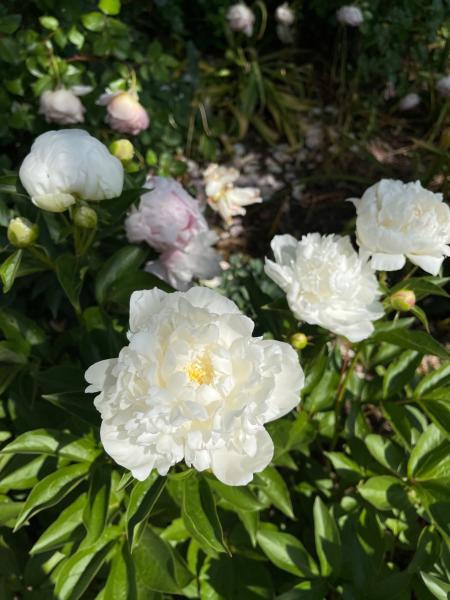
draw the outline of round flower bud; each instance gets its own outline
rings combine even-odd
[[[97,214],[95,210],[87,206],[76,206],[73,212],[73,221],[77,226],[88,229],[94,229],[97,224]]]
[[[30,222],[29,220],[22,217],[16,217],[9,222],[7,233],[7,238],[12,245],[19,248],[24,248],[33,244],[39,236],[39,229],[37,225]]]
[[[438,92],[442,97],[446,98],[450,98],[450,75],[448,75],[438,80],[437,84],[436,82],[436,88]]]
[[[390,299],[391,306],[398,311],[404,312],[408,311],[413,308],[416,302],[416,298],[414,292],[411,290],[403,289],[405,290],[400,290],[392,295]]]
[[[298,332],[294,334],[290,337],[290,342],[294,349],[298,350],[299,351],[304,349],[308,344],[308,340],[307,336],[303,333],[302,332]]]
[[[111,153],[121,161],[128,161],[132,159],[134,155],[134,146],[129,140],[125,139],[121,139],[115,141],[110,144],[109,149]]]

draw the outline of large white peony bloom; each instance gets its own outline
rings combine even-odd
[[[220,214],[226,223],[231,223],[233,216],[240,215],[245,215],[246,211],[244,206],[262,202],[259,189],[251,187],[238,187],[233,184],[239,178],[240,174],[237,169],[224,167],[213,163],[203,173],[205,185],[205,189],[209,205],[212,209]]]
[[[336,13],[336,17],[338,22],[345,25],[353,27],[359,27],[364,22],[364,18],[362,13],[359,7],[352,5],[346,5],[339,8]]]
[[[253,11],[244,3],[237,3],[230,7],[227,13],[227,17],[230,27],[233,31],[242,32],[248,37],[252,37],[255,18]]]
[[[208,225],[201,211],[199,202],[188,194],[178,182],[171,178],[159,177],[153,177],[144,186],[152,190],[142,195],[137,209],[132,210],[125,222],[125,227],[128,239],[132,243],[139,243],[144,241],[158,251],[165,251],[172,248],[183,249],[195,237],[201,232],[208,230]]]
[[[379,270],[400,270],[405,264],[405,257],[432,275],[438,273],[445,256],[450,255],[450,209],[443,201],[442,194],[437,194],[423,188],[419,181],[407,183],[397,180],[384,179],[366,190],[361,199],[351,199],[357,210],[356,231],[361,254],[366,257],[371,256],[372,268]]]
[[[245,485],[271,462],[274,449],[272,441],[263,424],[286,414],[298,404],[304,377],[295,351],[286,343],[252,338],[253,322],[241,314],[233,302],[207,288],[195,287],[187,292],[167,294],[157,289],[133,292],[130,302],[130,320],[129,345],[123,348],[116,359],[104,360],[93,365],[87,370],[88,392],[100,392],[94,403],[102,416],[101,437],[105,450],[118,463],[131,471],[134,477],[140,480],[146,479],[154,467],[162,476],[174,465],[184,459],[186,464],[200,471],[210,468],[217,478],[229,485]]]
[[[105,145],[82,129],[64,129],[57,131],[49,131],[39,136],[33,144],[30,152],[22,163],[19,173],[20,180],[36,206],[52,212],[62,212],[75,203],[77,198],[95,201],[117,197],[122,193],[124,173],[121,162],[110,154]]]
[[[52,91],[47,90],[42,93],[40,97],[40,102],[39,113],[44,115],[46,121],[61,124],[72,124],[84,122],[84,115],[85,109],[78,96],[89,92],[92,88],[79,86],[71,89],[62,88]]]
[[[217,236],[213,231],[208,230],[197,233],[183,249],[175,247],[170,248],[161,254],[158,260],[149,262],[145,265],[145,270],[156,275],[177,290],[184,291],[191,287],[193,280],[211,279],[221,274],[220,262],[221,257],[212,246],[219,240]]]
[[[378,298],[380,294],[376,277],[369,264],[359,256],[352,246],[349,238],[332,235],[322,236],[316,233],[303,236],[300,242],[290,235],[280,235],[273,238],[271,245],[276,262],[266,259],[265,270],[268,276],[272,279],[285,291],[290,309],[297,318],[310,324],[319,325],[354,342],[360,341],[370,336],[374,328],[372,322],[383,315],[383,310]]]

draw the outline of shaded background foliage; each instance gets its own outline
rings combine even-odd
[[[223,18],[230,3],[219,0],[132,2],[86,2],[4,2],[0,8],[0,56],[3,86],[0,95],[1,166],[0,233],[3,292],[0,301],[0,390],[2,397],[0,428],[0,598],[162,599],[176,596],[218,599],[442,599],[450,594],[450,379],[446,277],[390,277],[384,292],[391,293],[397,284],[415,291],[422,312],[400,317],[389,311],[370,339],[353,349],[313,326],[301,328],[312,340],[299,356],[308,378],[299,410],[269,426],[276,448],[273,464],[245,488],[229,488],[208,475],[175,468],[166,479],[153,474],[146,482],[134,482],[104,454],[99,443],[99,416],[84,391],[83,371],[95,361],[115,356],[126,341],[128,302],[132,290],[164,285],[141,268],[151,251],[126,244],[122,223],[149,167],[163,175],[185,176],[187,155],[200,161],[231,157],[235,142],[266,148],[268,154],[282,142],[292,154],[302,148],[310,121],[319,121],[334,152],[326,152],[319,167],[298,166],[298,180],[317,193],[335,187],[340,200],[382,175],[417,178],[437,189],[448,190],[448,103],[436,95],[434,84],[449,66],[449,7],[444,1],[361,2],[365,22],[359,31],[338,27],[334,15],[339,2],[319,0],[292,3],[297,15],[295,44],[285,47],[276,38],[273,15],[277,2],[254,3],[261,38],[243,39],[227,31]],[[37,114],[38,96],[59,83],[93,85],[94,91],[82,99],[87,109],[84,127],[107,144],[119,137],[104,124],[104,109],[94,103],[107,85],[125,86],[134,69],[142,103],[151,114],[151,128],[132,140],[139,152],[130,165],[123,197],[98,206],[100,223],[95,244],[87,255],[73,256],[73,224],[67,219],[35,209],[12,176],[37,135],[53,127]],[[234,254],[220,288],[256,321],[256,334],[287,340],[299,329],[275,285],[262,273],[261,250],[278,228],[298,232],[316,223],[304,220],[307,210],[292,201],[273,228],[280,200],[269,201],[257,258]],[[5,234],[10,218],[20,214],[39,224],[41,253],[10,249]],[[398,98],[413,89],[421,94],[423,105],[407,117],[398,111]],[[353,231],[345,210],[325,226]],[[396,87],[396,97],[386,101],[382,95],[388,81]],[[389,160],[370,150],[380,137]],[[250,211],[248,225],[253,225],[261,206]]]

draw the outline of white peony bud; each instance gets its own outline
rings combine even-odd
[[[39,228],[37,224],[31,223],[28,219],[21,217],[16,217],[11,220],[8,225],[7,234],[8,241],[14,246],[20,248],[24,248],[33,244],[39,236]]]
[[[255,19],[254,15],[250,8],[244,3],[238,3],[230,7],[227,13],[227,17],[230,27],[233,31],[242,32],[248,37],[252,37]]]
[[[203,174],[205,185],[205,189],[209,206],[215,211],[219,213],[227,224],[230,224],[233,216],[240,215],[245,215],[246,211],[244,206],[262,202],[259,189],[251,187],[237,187],[233,184],[239,177],[239,171],[233,168],[228,168],[214,164],[210,164]]]
[[[97,225],[98,218],[95,210],[87,206],[76,206],[74,210],[72,215],[73,221],[77,226],[88,229],[94,229]]]
[[[392,307],[397,311],[406,312],[410,310],[415,306],[416,302],[416,297],[413,291],[408,289],[404,289],[398,291],[391,295],[389,299]]]
[[[142,105],[139,103],[137,94],[131,91],[111,92],[107,91],[98,99],[97,104],[102,105],[106,105],[107,111],[107,115],[105,121],[109,124],[111,128],[119,132],[137,135],[142,131],[148,128],[150,123],[148,114]]]
[[[358,27],[364,22],[364,18],[362,13],[359,7],[351,5],[346,5],[338,9],[336,13],[336,18],[339,23],[349,26],[354,27]]]
[[[416,93],[409,93],[402,98],[399,103],[399,109],[403,111],[407,111],[411,110],[415,108],[419,105],[421,101],[420,96]]]
[[[77,129],[64,129],[57,131],[49,131],[39,136],[33,144],[30,152],[22,163],[19,173],[20,180],[36,206],[52,212],[62,212],[75,203],[78,198],[95,201],[118,197],[122,193],[124,175],[122,165],[118,159],[112,156],[103,144],[83,130]]]
[[[436,88],[439,94],[445,98],[450,98],[450,75],[448,75],[438,80],[436,84]]]
[[[362,259],[353,248],[349,238],[332,235],[322,236],[316,233],[303,236],[300,241],[289,235],[275,236],[271,243],[275,261],[266,259],[265,270],[267,275],[280,286],[287,295],[288,304],[294,315],[300,320],[310,324],[319,325],[354,342],[363,340],[370,336],[374,328],[371,322],[383,316],[383,309],[378,299],[380,294],[376,277],[368,262]]]
[[[295,20],[295,16],[294,12],[287,2],[284,3],[278,6],[275,12],[275,17],[278,23],[282,25],[289,26],[293,24]]]
[[[61,88],[54,91],[44,91],[40,97],[40,104],[39,113],[44,115],[46,121],[65,125],[84,122],[84,116],[85,108],[73,90],[69,89]]]
[[[304,376],[295,351],[286,343],[252,337],[253,322],[241,313],[232,301],[207,288],[195,287],[187,292],[167,294],[157,289],[133,292],[130,301],[130,319],[129,344],[121,350],[118,357],[95,363],[86,371],[87,392],[98,394],[94,401],[102,419],[100,434],[105,451],[119,464],[130,470],[136,479],[145,480],[154,468],[163,476],[180,460],[200,471],[210,469],[217,478],[228,485],[246,485],[273,460],[274,444],[263,424],[289,413],[299,402],[299,393],[304,384]]]
[[[450,255],[450,209],[443,201],[442,194],[434,193],[423,188],[419,181],[406,183],[396,180],[384,179],[366,190],[360,199],[352,199],[357,211],[356,231],[361,254],[366,257],[370,256],[373,269],[390,271],[401,269],[405,264],[406,258],[432,275],[437,275],[445,256]]]

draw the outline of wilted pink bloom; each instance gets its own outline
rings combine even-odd
[[[145,242],[157,250],[163,252],[169,249],[184,249],[195,236],[201,232],[208,230],[208,226],[200,208],[199,202],[188,194],[180,184],[172,178],[158,177],[152,177],[145,185],[150,191],[142,195],[137,209],[133,209],[125,221],[125,227],[128,239],[132,243]]]
[[[106,105],[107,113],[106,122],[115,130],[124,133],[135,135],[148,128],[149,124],[149,117],[143,106],[139,103],[137,94],[131,91],[115,92],[107,92],[101,96],[97,102],[100,105]]]
[[[61,88],[53,91],[48,90],[43,92],[40,98],[40,102],[39,113],[42,114],[47,122],[52,122],[64,125],[84,122],[84,116],[85,108],[77,96],[82,95],[91,91],[90,87],[79,86],[72,89]]]

